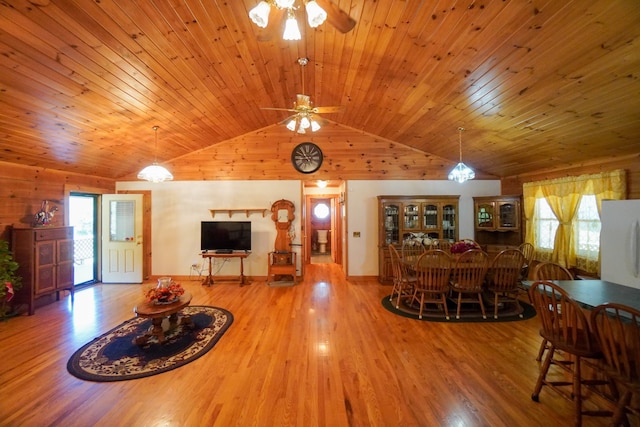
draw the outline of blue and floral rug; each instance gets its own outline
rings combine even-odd
[[[108,382],[135,379],[162,373],[184,365],[198,358],[211,350],[233,321],[233,315],[225,309],[208,306],[189,306],[182,309],[182,314],[190,316],[194,325],[184,325],[179,324],[165,331],[165,342],[161,344],[153,336],[143,345],[135,345],[135,338],[145,334],[152,327],[150,319],[137,317],[125,322],[80,348],[72,355],[67,364],[67,370],[73,375],[84,380],[103,382]]]

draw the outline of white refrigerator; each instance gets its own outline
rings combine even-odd
[[[640,200],[604,200],[602,206],[600,247],[601,257],[601,279],[607,281],[640,289]]]

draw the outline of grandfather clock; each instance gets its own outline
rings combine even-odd
[[[295,209],[293,203],[287,200],[282,199],[273,203],[271,207],[271,217],[275,224],[277,232],[274,247],[274,251],[269,254],[268,280],[279,280],[281,276],[290,276],[295,283],[296,280],[296,268],[297,264],[296,257],[297,254],[291,250],[291,238],[290,231],[292,222],[295,218],[294,213]]]

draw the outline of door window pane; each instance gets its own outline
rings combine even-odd
[[[131,200],[127,201],[120,201],[112,200],[110,203],[110,241],[133,241],[135,234],[135,225],[134,221],[135,207],[135,201]]]

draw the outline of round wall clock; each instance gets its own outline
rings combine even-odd
[[[318,170],[322,164],[323,160],[323,155],[321,149],[315,144],[311,142],[303,142],[295,147],[291,155],[291,160],[294,167],[298,172],[309,174]]]

